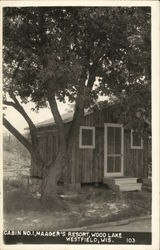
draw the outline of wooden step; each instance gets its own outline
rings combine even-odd
[[[142,183],[137,183],[137,178],[133,177],[124,177],[106,178],[106,176],[103,180],[103,183],[108,185],[112,190],[117,191],[141,191]]]
[[[103,182],[103,183],[107,184],[109,183],[110,185],[110,183],[115,185],[124,184],[122,183],[127,184],[128,182],[128,184],[132,183],[133,184],[137,183],[137,178],[133,177],[114,177],[116,178],[112,177],[110,178],[104,177]]]
[[[117,185],[125,183],[123,184],[125,184],[129,183],[128,184],[132,183],[133,184],[137,183],[137,178],[132,177],[134,178],[131,177],[126,177],[124,178],[114,178],[115,184]]]
[[[116,185],[119,187],[119,191],[137,191],[135,190],[141,191],[142,184],[140,183],[134,183],[136,184],[132,183],[134,184],[130,183],[131,184],[126,183],[128,184]]]

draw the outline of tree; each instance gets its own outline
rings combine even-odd
[[[91,107],[100,95],[107,95],[118,100],[130,100],[133,93],[133,89],[141,88],[143,93],[147,86],[150,90],[151,69],[150,71],[150,8],[145,7],[53,7],[27,7],[23,8],[4,8],[4,39],[3,43],[4,63],[4,105],[11,106],[17,110],[26,120],[30,129],[31,143],[21,134],[4,118],[4,126],[27,148],[35,162],[44,170],[44,179],[42,191],[42,197],[47,197],[55,193],[57,181],[64,170],[64,165],[69,162],[74,137],[77,136],[81,120],[84,114],[84,109]],[[36,127],[24,109],[24,104],[30,101],[34,102],[36,111],[49,105],[58,129],[60,144],[60,148],[55,162],[46,163],[41,157],[38,148],[37,132]],[[75,104],[73,119],[66,135],[63,121],[57,106],[57,100],[64,102],[67,97],[70,102]],[[143,99],[138,107],[146,109],[143,104]],[[137,98],[135,90],[135,98]]]

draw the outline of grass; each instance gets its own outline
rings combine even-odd
[[[18,230],[58,230],[66,228],[76,227],[89,225],[97,223],[115,221],[128,218],[147,215],[151,213],[151,194],[148,192],[126,192],[119,194],[117,194],[103,186],[98,187],[88,186],[82,187],[81,192],[74,196],[59,198],[53,201],[52,200],[47,203],[41,203],[41,201],[35,197],[19,183],[14,181],[6,181],[4,184],[4,230],[11,230],[13,229]]]

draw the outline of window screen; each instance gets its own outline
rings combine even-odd
[[[107,132],[108,143],[107,148],[107,153],[110,154],[121,154],[121,128],[117,127],[108,127]]]

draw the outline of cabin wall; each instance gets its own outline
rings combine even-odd
[[[79,135],[75,140],[75,142],[72,149],[71,164],[69,167],[68,172],[68,181],[66,178],[65,182],[74,183],[79,183],[77,182],[83,183],[87,183],[98,182],[102,181],[103,176],[104,154],[104,143],[103,128],[101,132],[101,130],[96,129],[95,136],[95,142],[96,144],[94,149],[89,149],[79,148]]]
[[[124,133],[124,175],[127,176],[142,178],[147,177],[148,173],[148,144],[147,139],[144,139],[143,142],[143,149],[131,149],[131,144],[130,131],[129,133],[128,131]]]
[[[49,164],[49,162],[54,161],[58,152],[58,138],[56,133],[54,132],[56,131],[49,130],[49,132],[47,131],[40,132],[39,137],[38,135],[39,152],[42,158],[46,163],[47,164]],[[32,176],[42,177],[42,172],[40,168],[33,162],[33,159],[31,159],[31,163],[32,167],[31,172]]]
[[[94,149],[88,148],[79,148],[79,133],[77,136],[74,140],[74,144],[72,150],[72,156],[71,163],[67,172],[67,178],[65,178],[65,182],[70,183],[86,183],[101,182],[103,178],[104,168],[104,115],[102,111],[98,111],[98,113],[93,113],[84,117],[82,121],[81,126],[94,126],[95,128],[95,147]],[[109,119],[109,114],[107,111],[107,115],[106,117],[108,121]]]
[[[71,162],[64,174],[64,182],[73,184],[78,183],[87,183],[100,182],[103,180],[104,172],[104,123],[116,123],[115,111],[114,113],[113,110],[105,110],[101,111],[95,112],[89,115],[85,116],[81,124],[83,126],[95,126],[95,149],[89,149],[79,148],[79,135],[76,136],[72,149]],[[130,132],[124,130],[124,175],[142,178],[146,177],[148,172],[148,148],[146,139],[144,142],[144,149],[131,149]],[[54,128],[43,128],[39,133],[39,147],[40,153],[44,160],[48,162],[55,159],[58,151],[58,139],[57,134]],[[37,167],[35,173],[41,174]]]
[[[106,111],[100,113],[100,110],[98,114],[94,113],[90,115],[86,116],[82,122],[82,126],[95,126],[95,149],[89,149],[79,148],[79,134],[75,140],[73,147],[72,156],[72,164],[73,165],[69,166],[68,177],[65,181],[71,183],[78,183],[76,182],[85,183],[100,182],[103,180],[104,172],[104,123],[116,123],[116,119],[113,111]],[[147,177],[148,173],[148,144],[146,138],[144,141],[144,145],[143,149],[131,149],[131,144],[130,131],[124,130],[124,175],[126,176],[142,178]]]

